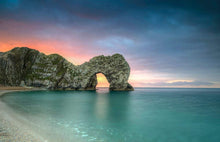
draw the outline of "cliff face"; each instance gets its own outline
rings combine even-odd
[[[104,55],[94,57],[90,61],[78,66],[76,66],[66,60],[61,56],[57,54],[47,55],[43,54],[36,50],[30,49],[25,47],[19,48],[18,47],[4,53],[0,52],[0,85],[9,86],[24,86],[43,87],[49,89],[60,89],[67,90],[65,89],[82,90],[94,90],[97,84],[96,73],[103,73],[106,77],[110,85],[110,90],[133,90],[133,87],[128,83],[128,79],[130,72],[130,68],[123,56],[119,54],[115,54],[111,56],[102,56]]]

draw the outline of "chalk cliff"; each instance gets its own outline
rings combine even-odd
[[[89,61],[77,66],[69,62],[61,56],[57,54],[46,55],[36,50],[25,47],[17,47],[7,52],[0,52],[0,85],[7,86],[24,86],[41,87],[54,90],[59,90],[57,89],[66,90],[95,90],[97,83],[96,73],[103,73],[106,77],[110,85],[109,90],[133,90],[133,87],[128,83],[128,79],[130,74],[130,68],[123,56],[119,54],[115,54],[111,56],[97,56],[93,58]]]

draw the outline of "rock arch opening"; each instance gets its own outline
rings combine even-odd
[[[100,87],[105,88],[109,88],[110,84],[107,79],[105,75],[102,73],[97,73],[96,75],[97,83],[96,88],[102,88]]]
[[[7,52],[0,53],[0,85],[7,86],[18,86],[41,87],[46,89],[57,90],[96,90],[97,80],[96,73],[103,73],[107,79],[109,83],[109,90],[114,91],[131,91],[135,89],[128,83],[128,79],[130,74],[130,69],[129,65],[125,59],[121,54],[114,54],[111,56],[106,56],[102,55],[94,57],[87,62],[80,65],[75,65],[69,62],[61,56],[57,54],[47,55],[43,54],[36,50],[25,47],[17,47]],[[105,87],[107,83],[102,83]]]

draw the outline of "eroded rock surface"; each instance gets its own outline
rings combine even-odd
[[[74,90],[94,90],[97,84],[96,73],[103,73],[106,77],[110,85],[109,90],[133,90],[133,87],[128,83],[128,79],[130,74],[130,68],[123,56],[119,54],[115,54],[111,56],[102,56],[104,55],[94,57],[90,61],[78,66],[76,66],[69,62],[61,56],[57,54],[47,55],[43,54],[36,50],[25,47],[17,47],[7,52],[0,53],[0,85],[9,86],[26,86],[41,87],[49,89],[61,89],[65,90],[69,89]]]

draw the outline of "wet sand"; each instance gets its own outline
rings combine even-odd
[[[0,142],[44,142],[45,140],[36,134],[29,128],[25,127],[23,123],[18,121],[16,118],[16,116],[13,112],[5,103],[1,101],[1,97],[0,100]],[[17,87],[0,87],[0,97],[3,95],[7,95],[7,93],[12,92],[19,91],[23,91],[28,90],[26,91],[35,90],[40,90],[35,88]]]

